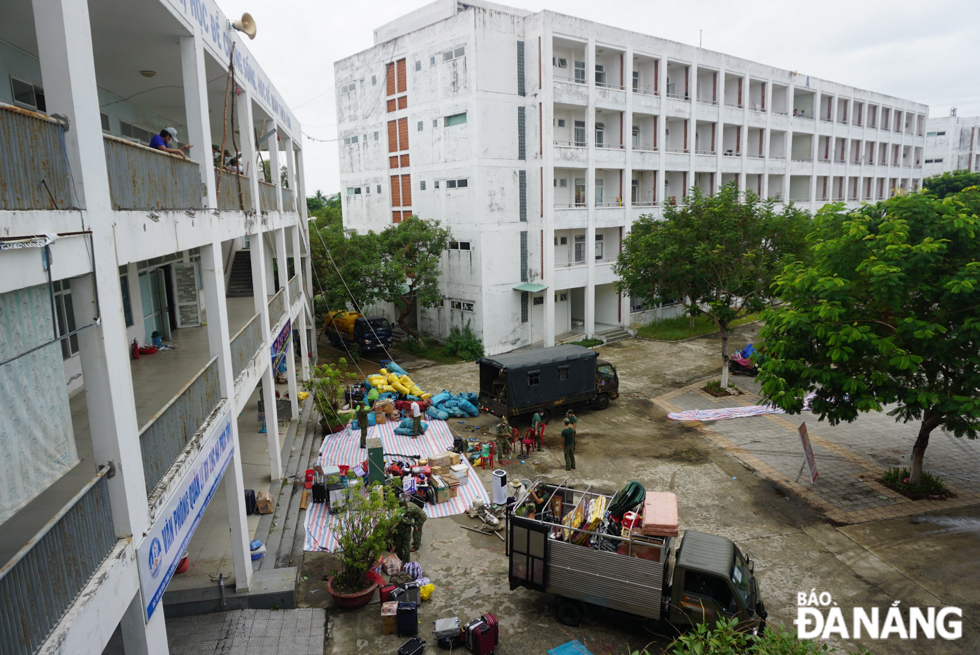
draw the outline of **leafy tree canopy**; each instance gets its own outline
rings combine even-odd
[[[924,191],[941,199],[970,187],[975,186],[980,186],[980,173],[972,173],[967,170],[958,170],[951,172],[946,172],[940,175],[927,178],[923,181]]]
[[[811,407],[816,415],[832,424],[854,420],[860,412],[880,411],[891,405],[890,415],[901,421],[921,420],[919,433],[914,446],[911,483],[921,481],[923,456],[932,430],[940,426],[959,436],[977,437],[980,419],[980,239],[977,214],[980,210],[980,191],[970,188],[941,199],[928,193],[903,195],[850,212],[840,204],[824,206],[814,218],[811,261],[791,263],[776,280],[775,291],[786,304],[763,313],[765,355],[760,374],[763,392],[770,401],[792,413],[800,412],[805,393],[817,393]]]

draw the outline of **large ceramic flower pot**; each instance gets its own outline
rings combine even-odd
[[[378,585],[374,583],[364,590],[350,594],[342,593],[334,589],[332,585],[334,578],[333,576],[328,579],[326,586],[328,593],[330,593],[337,605],[344,608],[356,609],[365,606],[371,599]]]

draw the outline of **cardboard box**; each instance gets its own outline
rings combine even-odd
[[[382,424],[386,423],[387,419],[387,415],[384,413],[379,411],[375,412],[375,416],[376,424]]]
[[[435,467],[436,466],[442,467],[444,466],[448,467],[450,464],[450,455],[448,452],[444,452],[430,457],[430,465]]]
[[[440,476],[432,476],[432,486],[435,492],[435,503],[441,503],[446,502],[452,498],[451,490],[445,480]]]
[[[460,454],[455,452],[450,452],[450,466],[455,466],[460,464]]]
[[[381,608],[381,615],[382,633],[386,635],[389,634],[397,634],[397,615],[398,601],[384,602]]]
[[[448,466],[434,466],[430,468],[433,475],[443,476],[448,476],[451,472],[450,467]]]
[[[273,512],[274,508],[274,501],[271,493],[267,492],[258,492],[256,495],[256,509],[259,514],[269,514]]]
[[[451,475],[455,476],[460,484],[464,485],[468,483],[468,473],[470,468],[465,464],[456,465],[450,466]]]

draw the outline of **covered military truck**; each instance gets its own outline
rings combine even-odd
[[[348,349],[356,347],[361,355],[366,354],[372,351],[392,347],[392,328],[387,319],[382,316],[376,317],[364,317],[361,313],[342,310],[329,312],[326,316],[324,323],[325,331],[332,345],[336,347],[346,345]]]
[[[613,497],[586,489],[536,482],[510,506],[507,519],[510,590],[522,587],[557,596],[557,619],[565,625],[578,626],[588,606],[595,605],[654,620],[664,620],[677,627],[737,617],[739,628],[755,635],[765,628],[767,615],[754,572],[754,563],[728,538],[687,530],[675,550],[676,537],[646,536],[636,529],[625,529],[602,518],[601,508],[607,508]],[[529,489],[540,489],[542,504],[533,513],[528,510],[535,506]]]
[[[576,345],[561,345],[548,348],[533,348],[480,359],[480,382],[479,403],[493,414],[504,417],[512,417],[540,412],[545,423],[549,422],[554,411],[579,405],[591,406],[601,410],[608,407],[610,400],[618,398],[618,379],[614,365],[598,358],[598,352]]]

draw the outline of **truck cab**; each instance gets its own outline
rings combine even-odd
[[[357,347],[361,355],[367,353],[392,346],[392,327],[384,316],[365,317],[358,313],[341,310],[329,313],[325,319],[325,329],[331,344],[335,347],[339,347],[343,344]]]
[[[596,385],[597,393],[594,403],[599,409],[604,409],[608,406],[609,400],[616,399],[618,395],[619,380],[615,367],[610,363],[599,358],[596,363]]]
[[[764,628],[767,613],[760,597],[752,563],[731,540],[723,537],[687,530],[677,551],[670,584],[669,597],[668,620],[675,625],[707,623],[712,626],[719,618],[737,618],[739,627],[757,633]]]

